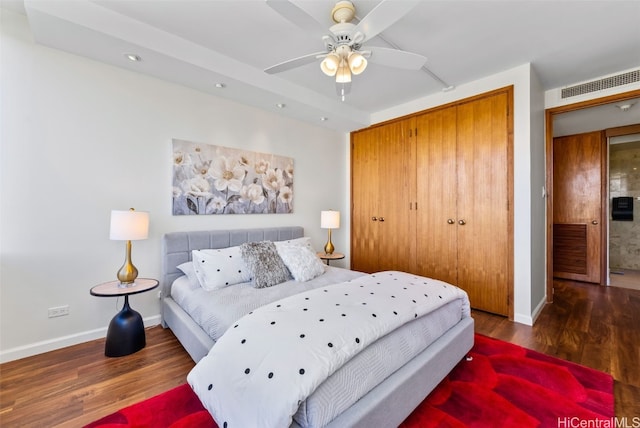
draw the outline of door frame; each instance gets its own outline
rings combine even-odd
[[[545,122],[546,126],[545,139],[546,183],[547,196],[546,205],[546,267],[547,285],[546,289],[547,301],[549,303],[553,302],[553,189],[553,120],[555,115],[568,112],[622,101],[635,98],[640,97],[640,89],[580,102],[552,108],[545,109]],[[601,272],[600,284],[606,284],[607,268],[606,258],[608,244],[606,227],[602,227]],[[602,195],[603,201],[603,221],[606,216],[606,209],[608,198],[606,188]]]

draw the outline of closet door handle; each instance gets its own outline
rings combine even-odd
[[[598,221],[597,220],[593,220],[591,223],[594,225],[598,225]]]
[[[384,217],[379,217],[379,221],[382,222],[386,221],[385,220]]]
[[[378,219],[378,218],[374,216],[374,217],[371,218],[372,221],[377,221]]]
[[[466,223],[467,222],[463,219],[462,219],[457,222],[461,225],[465,225]]]
[[[450,225],[455,223],[456,222],[452,219],[450,217],[447,221],[448,225],[449,223]]]

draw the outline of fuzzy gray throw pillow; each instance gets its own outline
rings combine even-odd
[[[263,288],[272,286],[281,283],[290,279],[290,273],[283,261],[279,255],[273,242],[269,241],[262,241],[260,242],[249,242],[245,243],[240,246],[242,257],[252,275],[254,286],[257,288]]]

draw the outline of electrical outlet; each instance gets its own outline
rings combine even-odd
[[[53,307],[48,309],[48,317],[51,318],[69,315],[69,306],[67,305],[63,305],[65,306]]]

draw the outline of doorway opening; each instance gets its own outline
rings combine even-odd
[[[562,116],[574,116],[566,113],[577,113],[581,110],[587,113],[593,113],[597,116],[592,121],[591,125],[600,119],[599,108],[630,100],[635,104],[636,100],[640,101],[640,88],[623,93],[606,96],[599,98],[551,108],[545,110],[546,136],[545,152],[546,174],[546,244],[547,276],[546,287],[547,303],[553,302],[554,267],[554,242],[553,238],[554,226],[553,222],[554,204],[554,179],[553,168],[554,162],[553,149],[554,129],[558,123],[554,123],[556,119]],[[596,127],[601,130],[607,129],[607,137],[622,135],[620,132],[616,133],[620,128],[635,128],[631,131],[623,134],[640,133],[640,127],[636,119],[621,123],[608,123],[604,126]],[[604,285],[608,284],[609,270],[608,257],[603,256],[609,253],[608,237],[601,240],[600,263],[601,280],[599,284]],[[607,196],[603,195],[603,211],[607,212],[610,204]],[[599,223],[608,226],[609,222],[606,213]],[[603,181],[605,193],[608,193],[608,188]],[[564,134],[571,135],[581,131]],[[600,231],[608,232],[606,227]],[[631,114],[628,118],[636,117]]]
[[[640,290],[640,133],[615,136],[608,138],[609,153],[608,178],[608,189],[610,204],[609,208],[608,259],[609,270],[608,285],[613,286]]]

